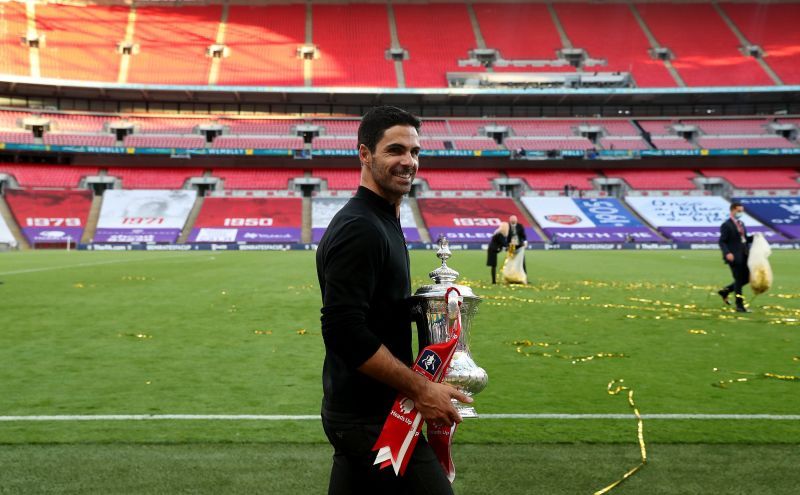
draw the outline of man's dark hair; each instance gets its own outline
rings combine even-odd
[[[371,109],[363,116],[358,131],[358,145],[364,144],[373,154],[376,150],[377,144],[383,137],[385,131],[390,128],[397,125],[405,125],[414,127],[418,132],[421,124],[420,119],[402,109],[392,106],[379,106]]]
[[[737,208],[739,207],[743,207],[743,204],[740,202],[732,202],[730,206],[730,210],[732,211]]]

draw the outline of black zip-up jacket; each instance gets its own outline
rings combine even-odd
[[[320,242],[316,255],[317,271],[322,295],[321,324],[326,353],[323,369],[323,392],[322,414],[328,419],[346,421],[384,422],[396,395],[396,390],[360,372],[357,368],[375,354],[382,343],[397,358],[408,365],[412,363],[411,324],[408,302],[410,294],[410,268],[407,248],[395,206],[365,187],[359,187],[355,196],[335,215]]]

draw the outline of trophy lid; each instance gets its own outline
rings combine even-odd
[[[455,270],[447,266],[447,261],[452,255],[446,237],[442,236],[438,242],[439,248],[436,255],[441,261],[441,265],[429,273],[429,277],[433,280],[434,284],[425,285],[419,288],[414,295],[415,297],[436,298],[440,297],[443,298],[448,288],[453,287],[457,288],[462,297],[469,299],[480,299],[473,292],[470,287],[455,283],[460,274]]]

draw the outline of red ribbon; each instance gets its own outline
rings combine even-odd
[[[423,419],[411,399],[402,394],[398,394],[381,433],[372,450],[378,452],[374,464],[380,464],[381,469],[392,466],[396,475],[403,475],[418,440]],[[450,364],[461,332],[460,301],[450,333],[452,336],[448,341],[427,346],[421,350],[411,370],[438,384],[442,381]],[[427,429],[429,442],[451,483],[455,477],[455,471],[451,456],[451,441],[456,428],[455,422],[452,426],[429,423]],[[451,292],[460,293],[454,286],[445,292],[445,303],[449,301]],[[450,316],[449,303],[445,315],[445,325],[449,326]]]

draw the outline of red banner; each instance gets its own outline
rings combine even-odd
[[[519,209],[512,199],[500,198],[419,198],[418,202],[422,216],[427,227],[496,227],[503,221],[507,222],[510,215],[516,215],[520,221],[524,221],[524,217]]]
[[[70,191],[60,190],[56,191],[42,190],[31,191],[10,189],[6,191],[6,199],[17,222],[21,228],[39,227],[48,228],[83,227],[91,207],[92,195],[91,191]]]
[[[207,227],[226,227],[230,228],[253,227],[302,227],[302,199],[297,198],[206,198],[198,218],[195,224],[196,228]]]

